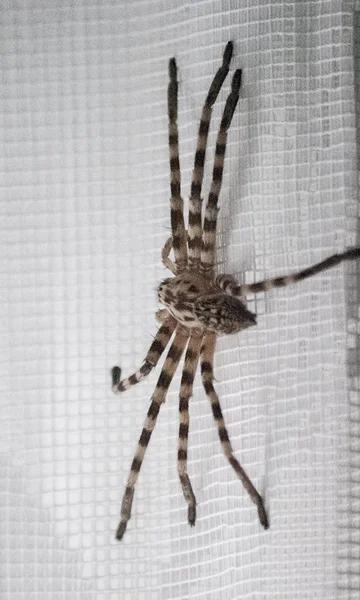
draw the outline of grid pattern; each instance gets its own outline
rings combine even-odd
[[[124,484],[155,381],[156,375],[120,397],[111,394],[109,369],[119,362],[126,374],[138,367],[155,333],[155,287],[164,274],[159,255],[169,229],[169,187],[166,108],[167,60],[175,54],[179,68],[179,126],[184,198],[188,197],[198,119],[207,88],[229,38],[235,43],[234,67],[243,67],[244,85],[229,137],[225,178],[220,204],[219,272],[229,272],[246,282],[304,267],[355,242],[358,213],[355,108],[353,73],[353,1],[222,1],[100,0],[36,0],[30,3],[2,2],[1,175],[2,278],[1,315],[2,398],[1,487],[1,590],[4,600],[157,600],[265,598],[273,600],[356,598],[359,586],[354,539],[358,518],[358,471],[356,457],[358,434],[357,313],[356,265],[342,266],[298,286],[250,298],[249,309],[258,313],[258,327],[220,340],[216,357],[217,387],[234,449],[267,503],[272,524],[268,533],[260,530],[253,507],[221,453],[209,406],[197,379],[191,409],[189,469],[198,503],[198,523],[190,530],[176,470],[178,376],[161,414],[137,485],[133,515],[122,544],[114,540]],[[227,83],[213,112],[216,125],[228,90]],[[214,153],[215,127],[209,138],[209,157]]]
[[[356,283],[358,279],[350,277],[348,283],[348,304],[347,338],[348,354],[348,395],[349,411],[347,452],[344,453],[343,461],[344,469],[339,488],[337,553],[338,557],[338,598],[348,600],[356,597],[360,588],[360,573],[358,568],[360,553],[360,524],[359,445],[360,417],[359,404],[359,365],[360,345],[358,324],[359,318],[359,287]],[[357,150],[357,168],[358,174],[360,169],[360,114],[359,110],[360,88],[360,68],[359,64],[360,48],[360,3],[356,1],[354,15],[354,71],[355,93]],[[351,209],[353,217],[352,221],[359,231],[359,222],[357,204],[355,201]]]

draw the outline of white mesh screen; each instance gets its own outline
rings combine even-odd
[[[247,282],[305,267],[356,242],[358,208],[353,43],[354,3],[336,0],[301,1],[135,0],[64,0],[21,2],[4,1],[1,8],[2,83],[1,88],[2,338],[1,544],[1,589],[3,599],[80,600],[201,600],[357,598],[360,580],[356,567],[359,519],[358,448],[359,422],[356,264],[339,267],[293,287],[248,299],[250,309],[258,313],[258,326],[240,335],[219,339],[216,360],[217,389],[236,454],[265,498],[271,521],[270,531],[261,532],[255,509],[221,452],[208,401],[197,378],[191,409],[189,472],[198,502],[197,527],[190,529],[176,470],[179,373],[160,414],[136,488],[133,515],[122,544],[114,540],[124,486],[157,374],[118,397],[110,392],[110,367],[120,363],[125,376],[139,367],[155,333],[156,285],[165,275],[159,255],[170,229],[166,98],[168,58],[176,55],[179,68],[179,123],[184,198],[188,196],[201,105],[229,38],[236,44],[232,68],[243,67],[243,87],[229,136],[219,224],[219,269]],[[229,86],[229,77],[215,107],[206,174],[207,191],[216,130]]]

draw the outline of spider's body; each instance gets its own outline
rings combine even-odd
[[[199,275],[187,270],[172,278],[165,279],[158,287],[158,294],[159,300],[176,320],[178,324],[191,331],[193,336],[195,331],[203,336],[206,332],[219,334],[217,335],[236,333],[256,323],[256,316],[246,309],[245,305],[237,298],[232,297],[223,292],[216,282],[207,275]]]
[[[178,473],[184,496],[188,506],[188,522],[194,526],[196,518],[196,501],[187,471],[187,450],[189,423],[188,407],[198,364],[200,360],[203,386],[210,403],[224,453],[257,508],[260,523],[266,529],[269,523],[262,498],[234,455],[224,421],[219,400],[214,388],[213,361],[217,335],[236,333],[256,324],[256,316],[246,309],[245,300],[247,294],[267,291],[275,287],[283,287],[310,277],[343,261],[360,258],[360,249],[354,248],[332,256],[308,268],[293,274],[239,286],[231,275],[214,275],[218,202],[221,187],[228,129],[238,101],[242,70],[236,70],[232,79],[231,90],[225,105],[217,138],[211,187],[203,216],[201,194],[206,148],[212,108],[228,72],[233,50],[232,42],[227,43],[223,56],[223,61],[212,82],[202,112],[195,156],[189,204],[188,229],[185,228],[181,192],[177,116],[177,69],[175,59],[169,61],[169,74],[168,101],[171,197],[170,202],[172,235],[166,243],[162,252],[163,263],[174,275],[166,279],[158,287],[158,298],[164,308],[155,314],[161,324],[141,367],[130,377],[120,380],[121,372],[119,366],[112,369],[113,389],[116,394],[122,392],[146,377],[157,364],[168,344],[172,341],[155,389],[131,467],[121,507],[121,519],[116,536],[119,541],[123,536],[130,518],[135,485],[142,463],[161,405],[165,400],[168,389],[184,350],[185,356],[180,388],[179,417]],[[174,255],[174,263],[169,257],[172,248]]]

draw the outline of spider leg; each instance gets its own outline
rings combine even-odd
[[[173,262],[169,257],[173,245],[172,240],[172,236],[170,236],[167,240],[162,250],[162,261],[165,267],[169,269],[175,276],[177,273],[176,265]]]
[[[226,102],[217,138],[211,187],[206,206],[203,229],[200,267],[204,271],[212,271],[215,260],[216,232],[218,208],[217,205],[222,183],[224,163],[227,139],[227,134],[239,97],[239,93],[241,82],[241,69],[237,69],[234,74],[231,86],[231,92]]]
[[[177,67],[175,58],[171,58],[169,62],[168,108],[168,131],[170,162],[170,176],[171,198],[170,203],[171,211],[172,244],[174,251],[175,261],[178,272],[184,269],[187,265],[187,243],[183,212],[183,200],[181,196],[181,180],[179,154],[178,129],[177,119],[178,113],[178,92]]]
[[[230,40],[226,46],[223,56],[223,61],[212,82],[203,107],[201,117],[199,129],[192,177],[191,192],[189,202],[188,249],[189,247],[189,264],[193,267],[197,266],[200,260],[202,237],[201,209],[202,205],[201,191],[204,173],[204,167],[208,135],[213,106],[217,98],[224,81],[229,71],[229,67],[233,52],[233,44]]]
[[[187,471],[187,457],[188,443],[189,421],[189,411],[188,413],[189,402],[193,389],[193,383],[199,359],[201,342],[201,336],[197,337],[191,337],[187,348],[182,375],[180,391],[179,412],[180,425],[179,426],[178,463],[178,472],[185,500],[188,504],[188,521],[191,526],[195,525],[196,515],[196,500]]]
[[[204,338],[201,350],[201,372],[204,389],[211,403],[212,412],[217,425],[219,438],[225,455],[231,465],[238,476],[253,502],[257,507],[259,519],[262,526],[266,529],[269,528],[268,519],[262,498],[256,489],[240,464],[235,457],[224,421],[218,396],[214,389],[213,382],[214,377],[213,370],[213,360],[216,341],[216,336],[213,334],[207,334]]]
[[[333,255],[307,268],[290,275],[267,279],[260,282],[251,284],[237,285],[232,276],[224,275],[219,275],[216,279],[215,283],[228,294],[234,296],[244,296],[250,293],[255,293],[267,291],[273,288],[284,287],[313,276],[321,272],[339,264],[344,261],[360,259],[360,248],[351,248],[343,253]]]
[[[171,337],[176,327],[176,321],[171,317],[167,317],[159,329],[151,345],[141,368],[129,377],[120,381],[121,371],[119,367],[115,366],[112,370],[112,387],[114,393],[120,393],[126,390],[133,385],[137,384],[148,375],[157,364]]]
[[[188,339],[188,335],[180,331],[177,331],[165,361],[156,386],[139,441],[135,455],[133,459],[122,502],[121,511],[121,520],[116,533],[116,539],[121,540],[126,530],[127,524],[131,517],[131,511],[135,486],[144,457],[152,433],[154,429],[161,404],[165,401],[167,392],[172,379],[175,372]]]

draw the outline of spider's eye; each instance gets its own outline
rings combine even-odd
[[[237,298],[232,297],[225,294],[212,295],[214,296],[201,297],[195,302],[194,311],[197,319],[205,328],[220,334],[229,334],[238,332],[248,327],[256,324],[256,315],[249,311],[241,301]]]
[[[168,279],[164,279],[159,285],[158,288],[157,288],[159,292],[163,290],[164,288],[165,287],[166,287],[170,280],[170,278],[166,278]]]
[[[170,280],[171,279],[167,278],[163,280],[162,280],[159,286],[160,287],[162,287],[168,284]]]

